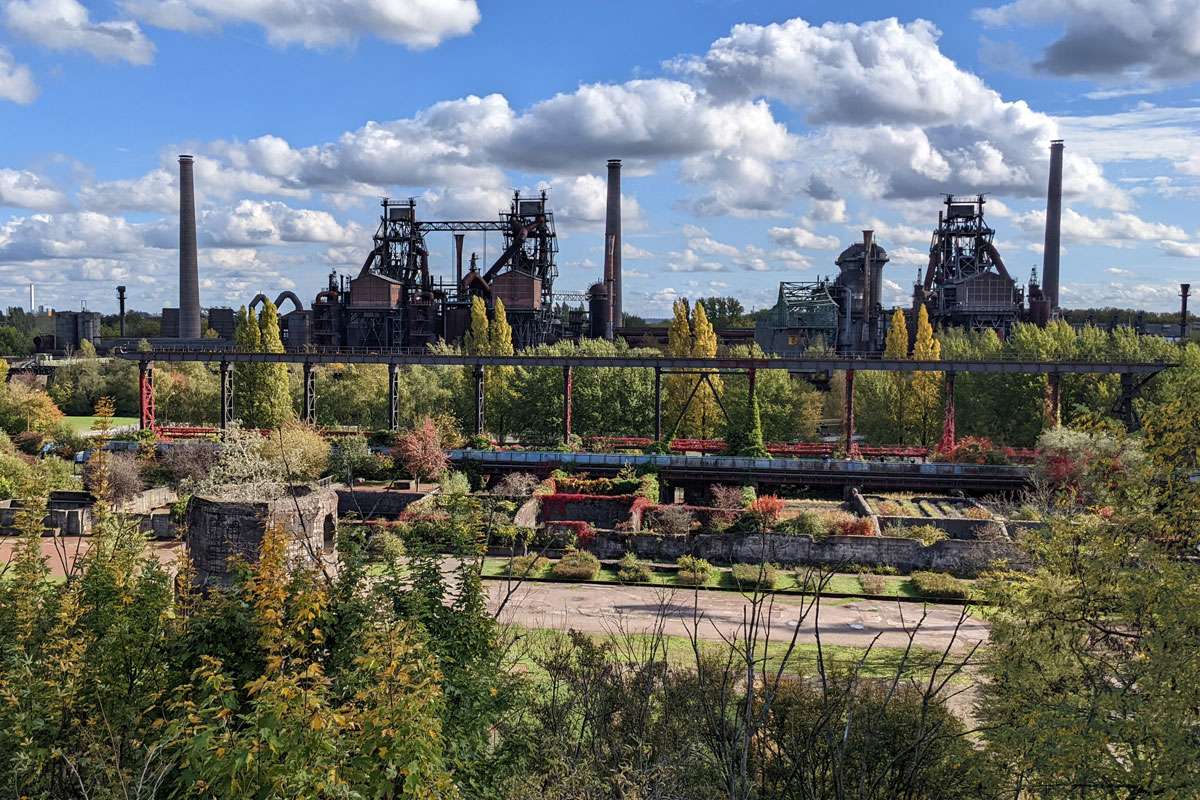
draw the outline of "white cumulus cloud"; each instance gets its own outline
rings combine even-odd
[[[136,22],[129,20],[95,22],[91,20],[89,9],[76,0],[10,0],[4,10],[8,27],[20,36],[49,49],[59,51],[83,51],[102,61],[123,61],[137,65],[148,65],[154,60],[155,48]]]
[[[417,49],[432,48],[447,39],[469,34],[481,18],[476,0],[306,0],[302,4],[291,0],[128,0],[122,4],[127,12],[156,27],[192,32],[214,29],[228,23],[256,25],[263,29],[270,43],[280,46],[296,44],[312,49],[351,44],[362,37],[372,37]]]
[[[5,100],[21,104],[31,103],[37,96],[38,90],[31,71],[27,66],[15,62],[9,50],[0,45],[0,100]]]

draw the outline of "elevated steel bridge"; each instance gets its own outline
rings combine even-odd
[[[1120,374],[1121,394],[1117,410],[1131,428],[1137,425],[1132,401],[1141,387],[1161,371],[1177,365],[1171,362],[1117,361],[1070,361],[1013,359],[921,361],[827,354],[801,357],[758,358],[722,357],[707,358],[679,357],[526,355],[496,356],[443,354],[420,350],[346,348],[317,348],[279,353],[244,351],[233,348],[161,347],[143,351],[113,350],[114,357],[138,362],[142,427],[155,427],[153,384],[155,362],[203,362],[220,364],[221,427],[234,421],[233,365],[240,363],[294,363],[303,366],[303,420],[316,422],[315,366],[326,364],[386,364],[389,372],[389,426],[398,429],[400,367],[412,365],[473,368],[475,405],[474,433],[482,433],[485,429],[484,404],[485,367],[516,366],[562,369],[563,441],[572,435],[573,371],[577,368],[644,368],[654,373],[655,440],[663,439],[661,393],[663,373],[697,374],[697,384],[712,374],[745,373],[753,393],[757,370],[781,370],[809,376],[843,374],[846,386],[843,424],[845,452],[854,454],[854,377],[858,371],[937,372],[946,375],[946,399],[941,450],[953,447],[955,436],[955,376],[960,373],[1047,375],[1047,413],[1055,421],[1059,418],[1061,376],[1077,374]]]

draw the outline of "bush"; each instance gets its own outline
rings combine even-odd
[[[552,568],[552,574],[558,578],[570,580],[592,580],[598,572],[600,567],[599,559],[590,552],[573,549],[569,549],[563,556]]]
[[[260,451],[264,459],[277,465],[278,469],[292,482],[297,483],[312,481],[322,476],[328,468],[331,449],[324,437],[313,427],[299,422],[292,421],[269,433],[261,440]]]
[[[654,508],[651,513],[651,524],[654,531],[662,535],[674,537],[685,536],[691,532],[695,523],[694,515],[687,508],[677,505],[667,505]]]
[[[836,524],[836,531],[837,535],[846,536],[875,536],[876,534],[874,526],[871,519],[866,517],[858,517],[850,515],[848,518],[840,519]]]
[[[371,478],[377,474],[378,460],[372,452],[365,436],[360,434],[343,437],[332,447],[329,459],[328,468],[331,475],[338,480],[352,480],[356,478]]]
[[[910,581],[915,591],[920,595],[933,598],[947,598],[968,599],[971,589],[967,583],[948,574],[944,573],[925,571],[917,571],[910,574]]]
[[[785,506],[784,502],[776,496],[767,495],[756,498],[749,506],[749,512],[760,524],[764,528],[774,525],[778,520]]]
[[[507,574],[517,577],[537,577],[542,574],[550,563],[548,559],[536,554],[528,554],[511,558],[508,563],[506,569]]]
[[[918,540],[926,547],[949,538],[948,532],[932,524],[923,524],[915,526],[887,528],[886,535],[890,536]]]
[[[690,555],[686,555],[679,558],[676,563],[678,567],[677,575],[679,582],[687,585],[698,586],[707,583],[714,573],[714,568],[707,560]]]
[[[177,482],[186,480],[199,481],[208,474],[216,463],[219,455],[217,446],[209,441],[183,441],[172,445],[163,452],[159,460],[172,479]]]
[[[440,482],[440,491],[443,496],[466,495],[470,494],[471,490],[470,482],[468,478],[464,473],[457,471],[449,471],[443,477]]]
[[[12,440],[16,447],[22,452],[28,455],[38,455],[47,438],[44,434],[33,431],[24,431],[15,435]]]
[[[536,475],[529,473],[513,472],[505,475],[492,489],[492,493],[497,495],[519,497],[529,497],[541,481]]]
[[[742,486],[736,486],[717,484],[713,484],[710,488],[711,501],[714,508],[735,510],[744,508],[746,504]]]
[[[962,515],[965,518],[979,520],[991,520],[995,517],[989,510],[980,506],[971,506],[963,510]]]
[[[868,573],[859,573],[858,579],[865,593],[875,595],[881,595],[885,593],[886,585],[885,579],[879,575]]]
[[[627,552],[619,563],[618,576],[619,580],[624,583],[651,583],[653,578],[653,570],[648,562],[640,560],[632,552]]]
[[[886,500],[879,503],[875,510],[877,514],[885,516],[904,516],[904,510],[900,504],[890,500]]]
[[[775,532],[791,535],[804,536],[811,536],[814,540],[825,536],[827,532],[824,522],[817,513],[810,511],[801,511],[797,516],[781,522],[773,528]]]
[[[135,457],[125,454],[92,455],[84,471],[84,484],[86,489],[95,494],[101,493],[102,488],[109,500],[114,503],[122,503],[137,495],[145,488],[141,475],[139,465]],[[107,486],[101,487],[101,478],[103,478]]]
[[[739,589],[771,590],[775,588],[778,578],[778,566],[769,563],[755,564],[734,564],[731,571],[732,577]]]

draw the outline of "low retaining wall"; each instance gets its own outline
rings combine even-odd
[[[539,521],[543,523],[558,521],[578,521],[590,523],[594,528],[612,529],[623,523],[636,527],[637,498],[631,495],[605,496],[570,494],[553,494],[540,496]]]
[[[357,487],[337,486],[338,515],[347,516],[353,515],[363,519],[397,519],[411,504],[424,498],[429,493],[406,490],[399,490],[382,487]]]
[[[657,562],[673,562],[683,555],[696,555],[716,564],[755,563],[763,560],[789,566],[808,564],[834,566],[851,564],[895,567],[898,571],[931,570],[965,576],[977,575],[999,561],[1005,561],[1011,568],[1029,568],[1028,558],[1021,549],[1007,542],[945,540],[926,547],[916,540],[882,536],[832,536],[817,541],[810,537],[778,534],[694,534],[686,536],[668,537],[636,533],[597,532],[584,547],[602,559],[619,559],[627,552],[633,552],[640,558]]]

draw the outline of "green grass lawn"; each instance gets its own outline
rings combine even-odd
[[[862,675],[872,677],[892,677],[901,666],[904,676],[927,677],[938,656],[936,652],[922,648],[915,648],[904,662],[904,649],[877,646],[868,651],[864,648],[823,644],[819,652],[827,670],[850,666],[862,660]],[[535,676],[546,674],[541,666],[567,639],[568,633],[554,629],[533,629],[511,626],[506,629],[511,635],[510,655],[517,666]],[[816,643],[798,643],[789,653],[788,642],[772,641],[768,644],[759,643],[755,656],[765,659],[767,669],[773,672],[783,666],[784,673],[796,675],[817,675],[818,649]],[[592,633],[585,635],[594,641],[610,645],[610,657],[619,662],[634,663],[646,661],[656,640],[648,634]],[[686,636],[664,635],[657,643],[660,648],[658,656],[672,666],[680,668],[695,667],[696,659],[692,643]],[[698,644],[702,655],[723,656],[728,654],[727,645],[722,641],[702,640]]]
[[[74,432],[82,434],[93,430],[93,426],[98,417],[93,416],[67,416],[63,419]],[[135,417],[129,417],[120,416],[112,418],[112,428],[120,428],[130,426],[137,426],[139,420]]]
[[[866,593],[857,575],[839,574],[833,576],[826,585],[825,591],[832,594],[858,596]],[[919,595],[905,576],[882,576],[884,583],[883,596],[920,599]],[[712,588],[737,590],[741,588],[733,578],[729,569],[715,568],[714,574],[702,588]],[[648,585],[678,588],[695,588],[678,581],[673,571],[655,570]],[[776,590],[782,592],[802,592],[796,572],[780,569]],[[484,561],[483,577],[507,577],[508,560],[503,558],[489,558]],[[591,583],[620,583],[616,569],[603,564],[599,572]],[[548,569],[541,574],[530,577],[554,580]]]

